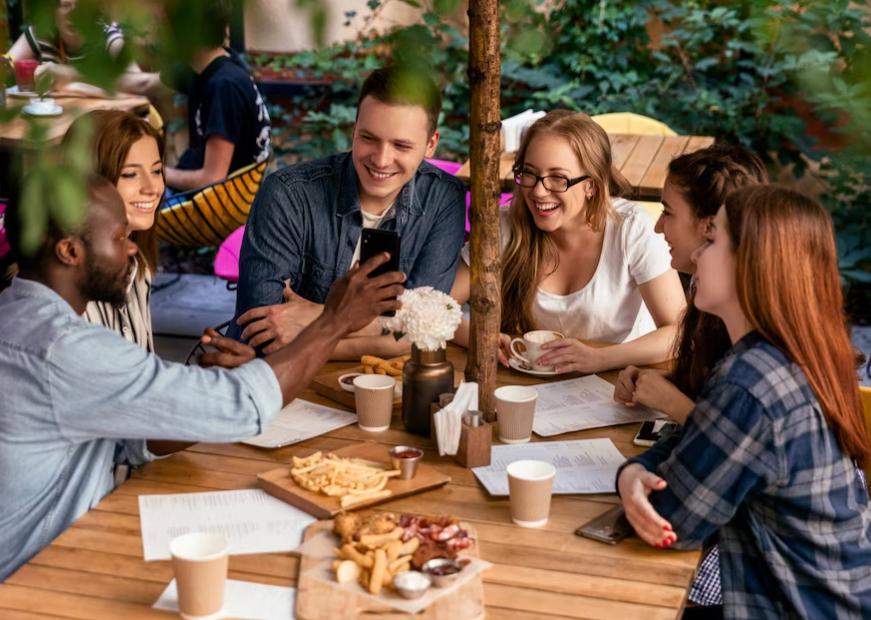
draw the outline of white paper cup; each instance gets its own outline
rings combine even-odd
[[[392,416],[394,401],[394,393],[396,381],[392,376],[374,374],[368,375],[364,374],[355,378],[353,382],[359,429],[369,432],[382,432],[389,428]]]
[[[507,469],[511,518],[514,523],[522,527],[533,528],[543,527],[548,521],[552,492],[552,487],[556,472],[553,465],[544,461],[530,460],[519,460],[508,465]]]
[[[198,532],[179,536],[170,541],[170,552],[177,585],[179,611],[182,618],[189,620],[209,620],[222,617],[221,611],[223,607],[225,586],[228,568],[228,557],[229,543],[224,535]]]

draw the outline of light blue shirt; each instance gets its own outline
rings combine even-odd
[[[159,439],[222,442],[235,441],[255,436],[279,410],[283,401],[276,377],[267,363],[259,359],[233,370],[199,368],[166,362],[101,326],[89,325],[52,289],[33,281],[17,278],[0,296],[0,582],[33,556],[113,488],[112,470],[115,463],[141,464],[155,458],[146,448],[145,439]]]

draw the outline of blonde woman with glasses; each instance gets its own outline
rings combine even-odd
[[[502,279],[502,308],[500,362],[507,364],[510,336],[537,329],[556,330],[568,337],[545,344],[536,364],[556,367],[557,372],[592,373],[608,369],[659,362],[669,358],[677,324],[686,300],[677,274],[671,267],[668,247],[654,231],[652,222],[641,207],[619,197],[629,184],[613,166],[608,135],[586,114],[559,110],[550,112],[526,131],[515,161],[515,193],[510,205],[501,209]],[[451,294],[463,304],[470,296],[469,246],[465,247]],[[468,325],[464,322],[454,340],[465,346],[468,342]],[[606,341],[613,346],[591,347],[580,340]]]

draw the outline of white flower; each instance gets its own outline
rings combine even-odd
[[[388,328],[395,333],[404,334],[421,351],[435,351],[446,347],[447,340],[452,338],[462,319],[460,304],[450,296],[428,286],[405,290],[399,299],[402,305],[394,317],[387,321]]]

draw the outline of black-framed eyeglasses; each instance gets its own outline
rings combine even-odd
[[[545,190],[556,193],[561,193],[565,192],[571,187],[581,182],[590,178],[589,174],[570,179],[564,176],[558,175],[538,176],[527,170],[518,169],[514,171],[514,180],[517,186],[528,188],[534,188],[540,180]]]

